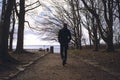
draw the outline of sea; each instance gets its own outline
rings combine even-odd
[[[41,50],[39,49],[46,50],[48,48],[50,51],[50,47],[53,46],[54,52],[55,53],[60,53],[60,45],[24,45],[24,49],[29,50]],[[14,50],[16,46],[13,46]]]

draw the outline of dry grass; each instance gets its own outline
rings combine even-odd
[[[117,72],[120,72],[120,68],[119,70],[120,66],[120,50],[118,50],[114,52],[107,52],[103,50],[98,51],[94,51],[89,49],[84,49],[82,50],[69,50],[69,53],[75,54],[75,56],[81,58],[90,60],[95,61],[97,61],[99,64],[100,65],[104,66]]]
[[[20,64],[7,64],[9,63],[5,64],[0,64],[0,78],[3,77],[5,77],[13,74],[14,73],[18,72],[19,70],[18,71],[17,67],[25,65],[32,61],[33,61],[40,57],[40,56],[44,54],[44,52],[34,51],[33,50],[31,54],[31,52],[18,54],[16,53],[12,53],[11,51],[10,55],[17,60],[20,61]]]

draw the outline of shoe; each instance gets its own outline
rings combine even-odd
[[[67,64],[66,61],[65,64]]]
[[[64,59],[62,65],[63,63],[63,67],[66,63]]]

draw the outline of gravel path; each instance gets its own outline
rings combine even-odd
[[[111,75],[106,72],[105,72],[100,69],[86,63],[85,63],[78,58],[74,57],[72,54],[68,54],[68,60],[66,65],[64,66],[62,66],[62,62],[60,58],[60,55],[58,54],[49,54],[44,57],[40,59],[23,72],[22,72],[17,76],[10,80],[118,80],[117,78]]]

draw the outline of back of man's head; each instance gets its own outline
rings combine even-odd
[[[67,28],[67,24],[65,23],[63,24],[64,28]]]

